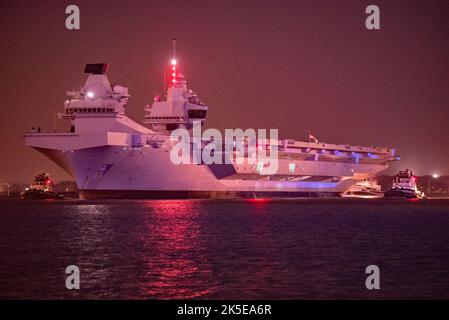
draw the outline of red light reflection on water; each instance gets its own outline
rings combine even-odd
[[[169,201],[144,201],[144,206],[150,210],[144,225],[148,231],[142,239],[145,247],[145,252],[150,252],[144,258],[148,270],[142,288],[147,296],[162,299],[187,299],[200,297],[210,293],[214,290],[211,267],[207,262],[206,251],[206,244],[201,234],[200,226],[198,218],[198,206],[202,205],[198,201],[178,200]]]
[[[268,198],[252,198],[247,200],[249,201],[247,202],[256,203],[264,203],[271,202],[272,200]]]

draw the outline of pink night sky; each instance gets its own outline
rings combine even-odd
[[[85,80],[84,67],[86,63],[106,62],[110,64],[109,80],[129,87],[131,98],[127,112],[138,121],[143,120],[143,108],[163,86],[163,72],[169,68],[172,37],[178,40],[177,53],[179,70],[185,74],[189,84],[209,107],[207,126],[218,128],[277,128],[281,138],[306,139],[309,129],[322,142],[362,145],[389,146],[397,148],[402,159],[385,172],[390,174],[404,168],[412,168],[415,174],[449,173],[449,1],[437,1],[211,1],[76,1],[81,13],[81,30],[65,29],[65,9],[71,1],[0,1],[1,69],[0,122],[0,181],[17,182],[29,181],[34,174],[43,170],[51,173],[53,179],[69,179],[68,175],[38,152],[24,146],[23,133],[38,125],[44,130],[53,130],[53,113],[62,109],[66,91],[80,88]],[[372,3],[380,7],[381,30],[367,30],[365,26],[365,8]],[[70,124],[61,120],[57,122],[58,130],[68,129]]]

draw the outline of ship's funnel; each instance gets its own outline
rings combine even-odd
[[[84,71],[84,73],[91,74],[104,74],[107,72],[109,65],[110,64],[104,63],[99,63],[95,64],[86,64]]]

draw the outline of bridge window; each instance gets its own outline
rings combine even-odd
[[[176,124],[167,124],[166,127],[166,129],[170,131],[173,130],[177,129],[178,127],[178,125]]]
[[[188,110],[188,114],[189,118],[196,119],[204,119],[206,116],[206,110]]]

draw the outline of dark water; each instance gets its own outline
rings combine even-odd
[[[0,298],[48,298],[131,299],[212,298],[216,299],[389,298],[449,298],[449,200],[394,201],[384,200],[333,200],[243,201],[76,201],[0,201]],[[65,288],[65,267],[73,264],[79,266],[81,273],[81,290],[71,292]],[[381,289],[369,291],[365,288],[365,267],[373,264],[379,266]]]

